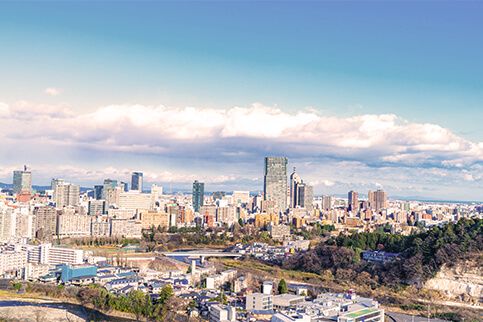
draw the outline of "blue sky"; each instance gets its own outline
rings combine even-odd
[[[193,177],[214,178],[216,188],[234,189],[238,180],[243,187],[255,190],[260,184],[262,156],[273,152],[288,155],[308,182],[320,183],[315,190],[321,193],[342,193],[346,187],[360,189],[380,185],[397,195],[476,199],[482,195],[483,101],[483,3],[473,2],[252,2],[88,2],[5,2],[0,4],[0,100],[10,119],[2,129],[5,145],[0,162],[5,170],[1,180],[9,180],[11,168],[27,162],[39,170],[38,180],[48,180],[47,167],[56,175],[70,176],[73,171],[65,173],[67,166],[75,168],[77,175],[70,180],[90,183],[106,173],[121,176],[138,166],[151,173],[153,181],[166,181],[169,175],[173,184],[184,185]],[[193,107],[198,118],[208,115],[221,120],[194,138],[178,135],[174,129],[164,133],[165,141],[151,140],[158,132],[135,131],[121,140],[116,127],[129,116],[124,135],[129,132],[134,110],[157,117],[161,114],[169,120],[186,107]],[[67,142],[61,129],[67,123],[72,130],[80,122],[97,117],[103,108],[115,114],[122,113],[117,123],[93,128],[97,135],[82,132],[82,126]],[[261,136],[245,130],[227,114],[236,115],[249,127],[253,116],[266,118],[266,125],[274,131]],[[335,120],[347,127],[333,128],[330,133],[340,133],[326,142],[315,133],[326,133],[325,124]],[[305,136],[295,143],[288,139],[292,122],[304,128]],[[431,123],[447,131],[433,136],[425,125]],[[358,129],[352,135],[358,139],[351,143],[341,134],[351,132],[351,124]],[[179,141],[185,150],[164,146],[166,141]],[[392,139],[364,140],[368,134],[373,138],[379,132]],[[397,184],[386,177],[405,173]],[[302,149],[308,136],[315,148]],[[46,127],[34,135],[28,131],[42,125]],[[394,122],[380,117],[388,114],[397,116]],[[180,120],[177,127],[198,125]],[[14,118],[17,125],[13,132],[8,126]],[[40,117],[27,120],[21,112]],[[243,109],[241,116],[232,110],[235,106]],[[222,117],[209,109],[225,111]],[[427,133],[418,139],[411,133]],[[414,173],[422,173],[422,177],[414,181]],[[454,150],[444,151],[443,146],[454,146]],[[142,121],[142,127],[157,127]],[[128,108],[140,104],[144,109]],[[378,116],[368,122],[367,115]]]

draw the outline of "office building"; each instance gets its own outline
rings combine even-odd
[[[287,208],[287,167],[288,159],[284,157],[265,157],[264,174],[264,199],[274,201],[276,206],[278,210],[284,212]]]
[[[378,190],[373,193],[373,205],[374,203],[373,209],[377,211],[375,212],[378,212],[383,209],[386,209],[387,207],[387,194],[385,191],[381,190]]]
[[[136,191],[122,192],[119,195],[119,200],[117,204],[121,209],[126,209],[134,211],[132,212],[137,212],[141,210],[148,210],[152,208],[152,198],[151,194],[147,193],[141,193],[140,191],[134,190]]]
[[[121,187],[121,191],[126,192],[130,191],[129,190],[129,186],[128,183],[121,181],[119,185]]]
[[[313,210],[313,187],[303,182],[303,181],[297,173],[294,166],[293,172],[290,176],[289,204],[290,208],[305,208],[310,214]]]
[[[359,205],[358,194],[356,191],[352,191],[352,190],[348,192],[348,205],[349,211],[352,211],[353,213],[357,213],[359,209]]]
[[[51,181],[51,190],[54,191],[57,185],[64,184],[64,179],[57,178],[53,178]]]
[[[19,194],[22,192],[31,193],[32,187],[32,182],[31,171],[28,170],[27,166],[24,166],[24,170],[17,170],[13,172],[13,191],[15,194]]]
[[[321,203],[322,210],[329,210],[333,208],[334,202],[334,198],[331,196],[322,196],[322,205]]]
[[[143,173],[141,172],[134,172],[132,173],[131,182],[131,190],[143,191]]]
[[[94,188],[94,199],[98,200],[103,199],[103,192],[104,186],[102,185],[95,185]]]
[[[299,197],[298,196],[298,187],[297,187],[302,181],[300,177],[296,172],[296,168],[294,166],[293,171],[293,172],[290,176],[290,208],[295,208],[298,204]]]
[[[302,182],[298,184],[297,185],[297,205],[302,208],[305,208],[308,212],[312,212],[313,210],[313,186],[311,186],[303,182]]]
[[[57,208],[61,208],[71,206],[78,206],[80,199],[80,186],[67,183],[63,182],[56,178],[56,184],[54,188],[53,199],[55,203]]]
[[[204,183],[195,180],[193,184],[192,193],[192,202],[193,208],[195,212],[199,212],[202,205],[203,207],[204,203]]]
[[[107,187],[109,188],[104,187],[103,189],[103,193],[105,197],[106,205],[108,207],[113,205],[115,206],[119,205],[120,193],[124,193],[122,187],[118,186],[114,187]]]

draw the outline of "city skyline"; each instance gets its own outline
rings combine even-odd
[[[254,4],[170,3],[147,3],[132,16],[133,4],[125,3],[114,8],[105,3],[43,3],[39,6],[27,3],[4,3],[0,12],[0,39],[6,45],[0,56],[0,68],[9,79],[0,86],[0,139],[0,182],[11,183],[11,173],[26,164],[31,167],[33,184],[47,185],[54,176],[82,186],[92,186],[109,177],[130,182],[130,172],[142,170],[145,184],[158,183],[188,190],[196,178],[214,190],[263,190],[263,156],[285,155],[318,194],[345,194],[351,190],[362,192],[382,188],[392,196],[455,200],[480,200],[483,193],[483,131],[477,120],[483,119],[482,64],[483,46],[477,40],[482,26],[481,3],[431,5],[427,3],[395,4],[370,3],[345,5],[333,3],[278,4],[276,11],[267,3]],[[182,24],[169,16],[184,17]]]

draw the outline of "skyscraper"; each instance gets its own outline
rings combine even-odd
[[[353,212],[357,212],[359,209],[358,193],[356,191],[352,191],[352,190],[348,192],[348,202],[349,210]]]
[[[75,206],[79,205],[80,197],[80,186],[71,184],[70,183],[66,183],[62,181],[54,187],[54,200],[57,208],[62,208],[68,206]]]
[[[108,194],[111,192],[109,191],[115,190],[118,186],[118,182],[117,180],[109,179],[105,179],[103,183],[102,196],[103,199],[106,199]]]
[[[380,211],[382,209],[386,209],[387,207],[387,193],[384,191],[380,189],[375,192],[374,193],[375,208],[376,212]]]
[[[297,204],[299,206],[306,209],[309,213],[313,211],[313,186],[312,186],[302,182],[297,184],[296,188],[298,197]]]
[[[370,209],[374,209],[375,207],[375,195],[373,191],[369,190],[368,193],[368,203],[367,207]]]
[[[16,195],[22,192],[25,193],[30,193],[32,188],[31,172],[28,170],[27,166],[24,166],[24,170],[17,170],[13,172],[13,191]]]
[[[301,183],[301,179],[299,175],[296,172],[296,170],[294,166],[293,171],[293,172],[290,176],[290,205],[289,203],[290,208],[294,208],[297,206],[298,200],[298,192],[297,185]]]
[[[104,186],[102,185],[95,185],[94,188],[94,199],[98,200],[103,199],[103,192]]]
[[[134,172],[132,173],[131,184],[131,190],[138,190],[142,192],[143,188],[143,173],[141,172]]]
[[[192,195],[192,201],[193,207],[195,212],[199,212],[201,207],[204,203],[204,183],[195,180],[193,184]]]
[[[288,159],[285,157],[265,157],[264,178],[264,199],[274,201],[276,206],[278,210],[284,212],[287,208],[287,167]]]
[[[64,179],[54,178],[51,181],[51,190],[55,190],[55,187],[60,184],[63,184],[64,183]]]

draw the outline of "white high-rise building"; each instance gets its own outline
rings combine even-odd
[[[78,206],[80,197],[80,186],[67,183],[60,179],[56,179],[56,184],[54,188],[54,192],[53,197],[57,208],[61,208],[71,206]]]
[[[13,208],[5,206],[3,208],[0,203],[0,242],[6,242],[10,240],[15,237],[16,227],[16,214]]]

